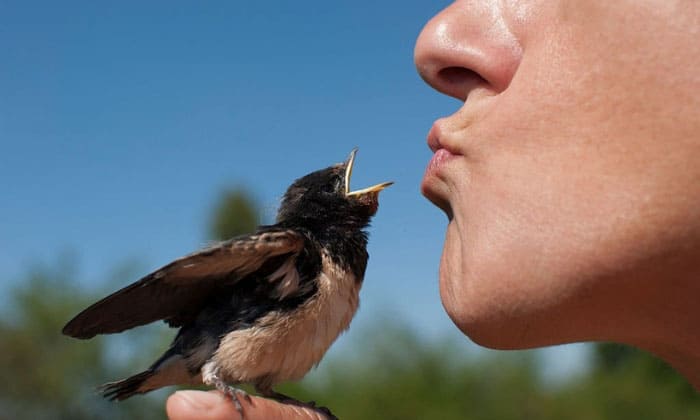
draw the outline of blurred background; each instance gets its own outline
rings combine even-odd
[[[342,419],[687,419],[700,417],[700,401],[690,386],[663,363],[642,352],[613,344],[575,345],[525,352],[496,352],[470,344],[443,313],[438,294],[437,272],[446,218],[419,194],[419,183],[430,154],[424,138],[434,119],[458,110],[459,102],[434,92],[418,78],[412,63],[413,44],[424,23],[449,2],[406,0],[336,2],[271,0],[263,2],[60,2],[0,1],[0,354],[0,419],[117,419],[164,418],[163,402],[171,389],[115,404],[106,402],[93,392],[96,385],[134,373],[150,364],[172,338],[173,331],[156,324],[121,335],[81,341],[60,336],[61,327],[84,306],[168,262],[214,240],[250,230],[260,223],[272,223],[283,190],[297,177],[345,159],[354,146],[360,147],[352,184],[356,188],[391,179],[397,183],[382,194],[380,209],[371,227],[370,260],[357,317],[316,370],[300,383],[287,385],[281,391],[328,406]]]

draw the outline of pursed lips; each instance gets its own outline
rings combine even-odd
[[[447,195],[446,182],[445,174],[443,168],[447,166],[448,162],[458,157],[460,152],[453,152],[445,146],[441,141],[441,120],[437,120],[433,125],[427,137],[427,142],[429,147],[434,153],[428,164],[423,178],[421,184],[421,190],[424,196],[445,212],[451,220],[451,209]]]
[[[441,124],[441,120],[439,120],[434,123],[427,136],[427,142],[428,146],[434,154],[427,167],[423,181],[425,184],[429,177],[437,175],[437,173],[446,162],[457,156],[459,153],[450,149],[441,140],[442,131]]]

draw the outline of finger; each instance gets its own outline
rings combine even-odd
[[[166,404],[167,415],[170,420],[192,420],[196,419],[207,420],[228,420],[241,418],[230,398],[225,396],[217,391],[197,391],[187,390],[176,392],[169,397]],[[243,398],[240,399],[245,416],[245,420],[284,419],[317,420],[325,420],[327,416],[310,408],[286,404],[282,404],[272,400],[251,396],[250,403]]]

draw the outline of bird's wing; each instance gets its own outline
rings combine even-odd
[[[64,334],[78,338],[90,338],[98,334],[115,333],[163,319],[167,321],[177,318],[191,306],[199,304],[218,287],[230,285],[258,269],[271,257],[297,253],[304,247],[304,236],[292,230],[269,228],[250,235],[243,235],[179,259],[163,267],[92,305],[73,318],[63,329]]]

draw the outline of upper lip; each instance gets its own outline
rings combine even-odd
[[[441,142],[442,131],[441,127],[440,120],[436,120],[432,126],[427,136],[427,142],[428,146],[433,153],[437,152],[440,149],[446,148],[442,141]]]
[[[442,118],[435,121],[428,133],[427,138],[427,144],[431,151],[434,153],[441,149],[444,149],[454,155],[461,155],[462,153],[456,145],[450,143],[449,128],[446,130],[443,126],[447,124],[447,118]]]

